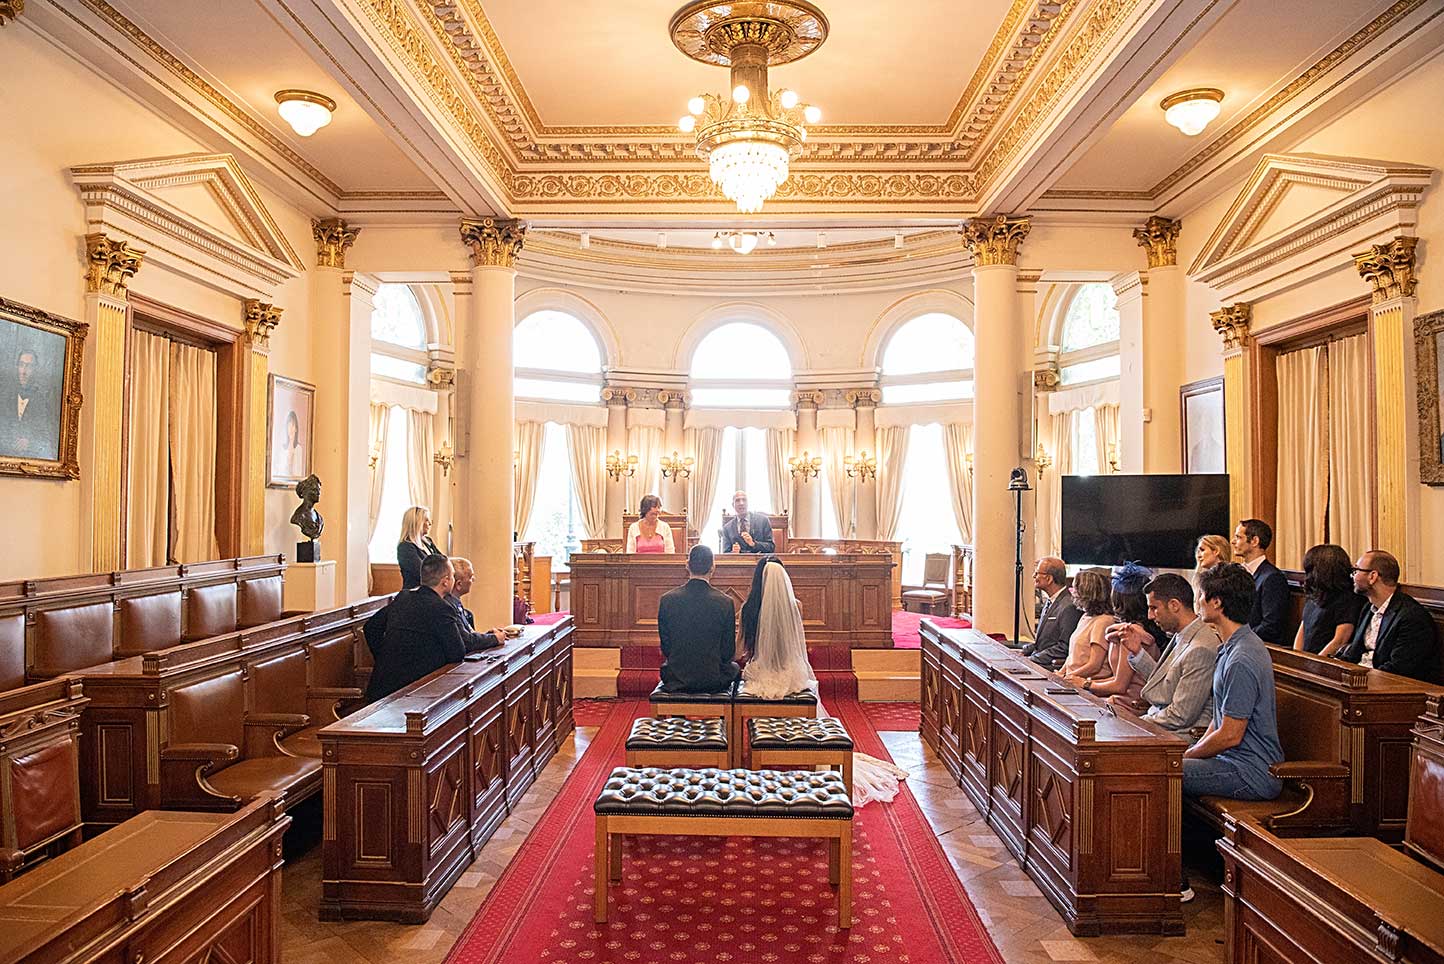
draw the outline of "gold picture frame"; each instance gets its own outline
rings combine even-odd
[[[267,408],[267,487],[288,489],[314,472],[314,457],[315,385],[285,376],[271,374],[269,378]]]
[[[1419,431],[1420,479],[1425,484],[1437,486],[1444,485],[1444,309],[1417,317],[1414,322],[1416,383]]]
[[[70,480],[79,479],[78,444],[79,423],[83,397],[81,393],[83,344],[89,325],[0,297],[0,475]]]

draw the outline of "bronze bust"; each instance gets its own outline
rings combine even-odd
[[[316,542],[324,528],[324,519],[315,507],[321,497],[321,481],[313,473],[296,484],[295,491],[302,501],[291,517],[290,522],[299,528],[306,541],[297,543],[297,562],[319,562],[319,547]]]

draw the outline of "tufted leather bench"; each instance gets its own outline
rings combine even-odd
[[[838,766],[850,795],[853,787],[853,741],[839,720],[833,718],[753,717],[747,723],[752,765],[758,769],[810,769],[819,765]]]
[[[733,728],[733,698],[735,686],[727,690],[711,693],[684,693],[667,691],[660,682],[650,694],[650,704],[652,715],[659,718],[680,717],[719,718],[723,720],[726,731],[731,735]]]
[[[635,720],[626,743],[626,759],[629,767],[661,766],[666,767],[710,767],[725,768],[730,764],[725,721],[720,719],[643,718]]]
[[[747,740],[749,730],[748,721],[756,717],[776,718],[817,717],[818,697],[814,691],[806,689],[775,698],[763,698],[747,692],[746,682],[741,682],[737,690],[734,700],[731,731],[732,760],[735,767],[746,766],[749,760]]]
[[[840,928],[851,927],[852,868],[851,863],[853,806],[842,777],[833,773],[664,768],[615,768],[593,806],[596,815],[595,884],[595,922],[607,921],[608,882],[622,880],[623,838],[628,835],[672,835],[802,837],[827,839],[829,848],[829,883],[838,887]]]

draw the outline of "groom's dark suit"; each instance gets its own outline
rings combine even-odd
[[[711,693],[727,689],[739,676],[739,667],[733,660],[736,636],[736,609],[732,598],[712,587],[705,579],[691,578],[686,584],[665,594],[659,602],[658,627],[664,662],[661,668],[661,679],[665,689],[672,692]]]

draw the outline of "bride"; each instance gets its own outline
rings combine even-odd
[[[741,613],[743,646],[747,661],[741,677],[748,692],[763,698],[777,698],[805,689],[818,693],[818,683],[808,660],[800,608],[786,569],[776,556],[769,555],[760,560],[755,570],[750,593]],[[888,802],[894,798],[906,771],[888,762],[865,754],[853,752],[853,804],[860,807],[873,800]],[[823,717],[829,716],[819,698],[818,713]]]

